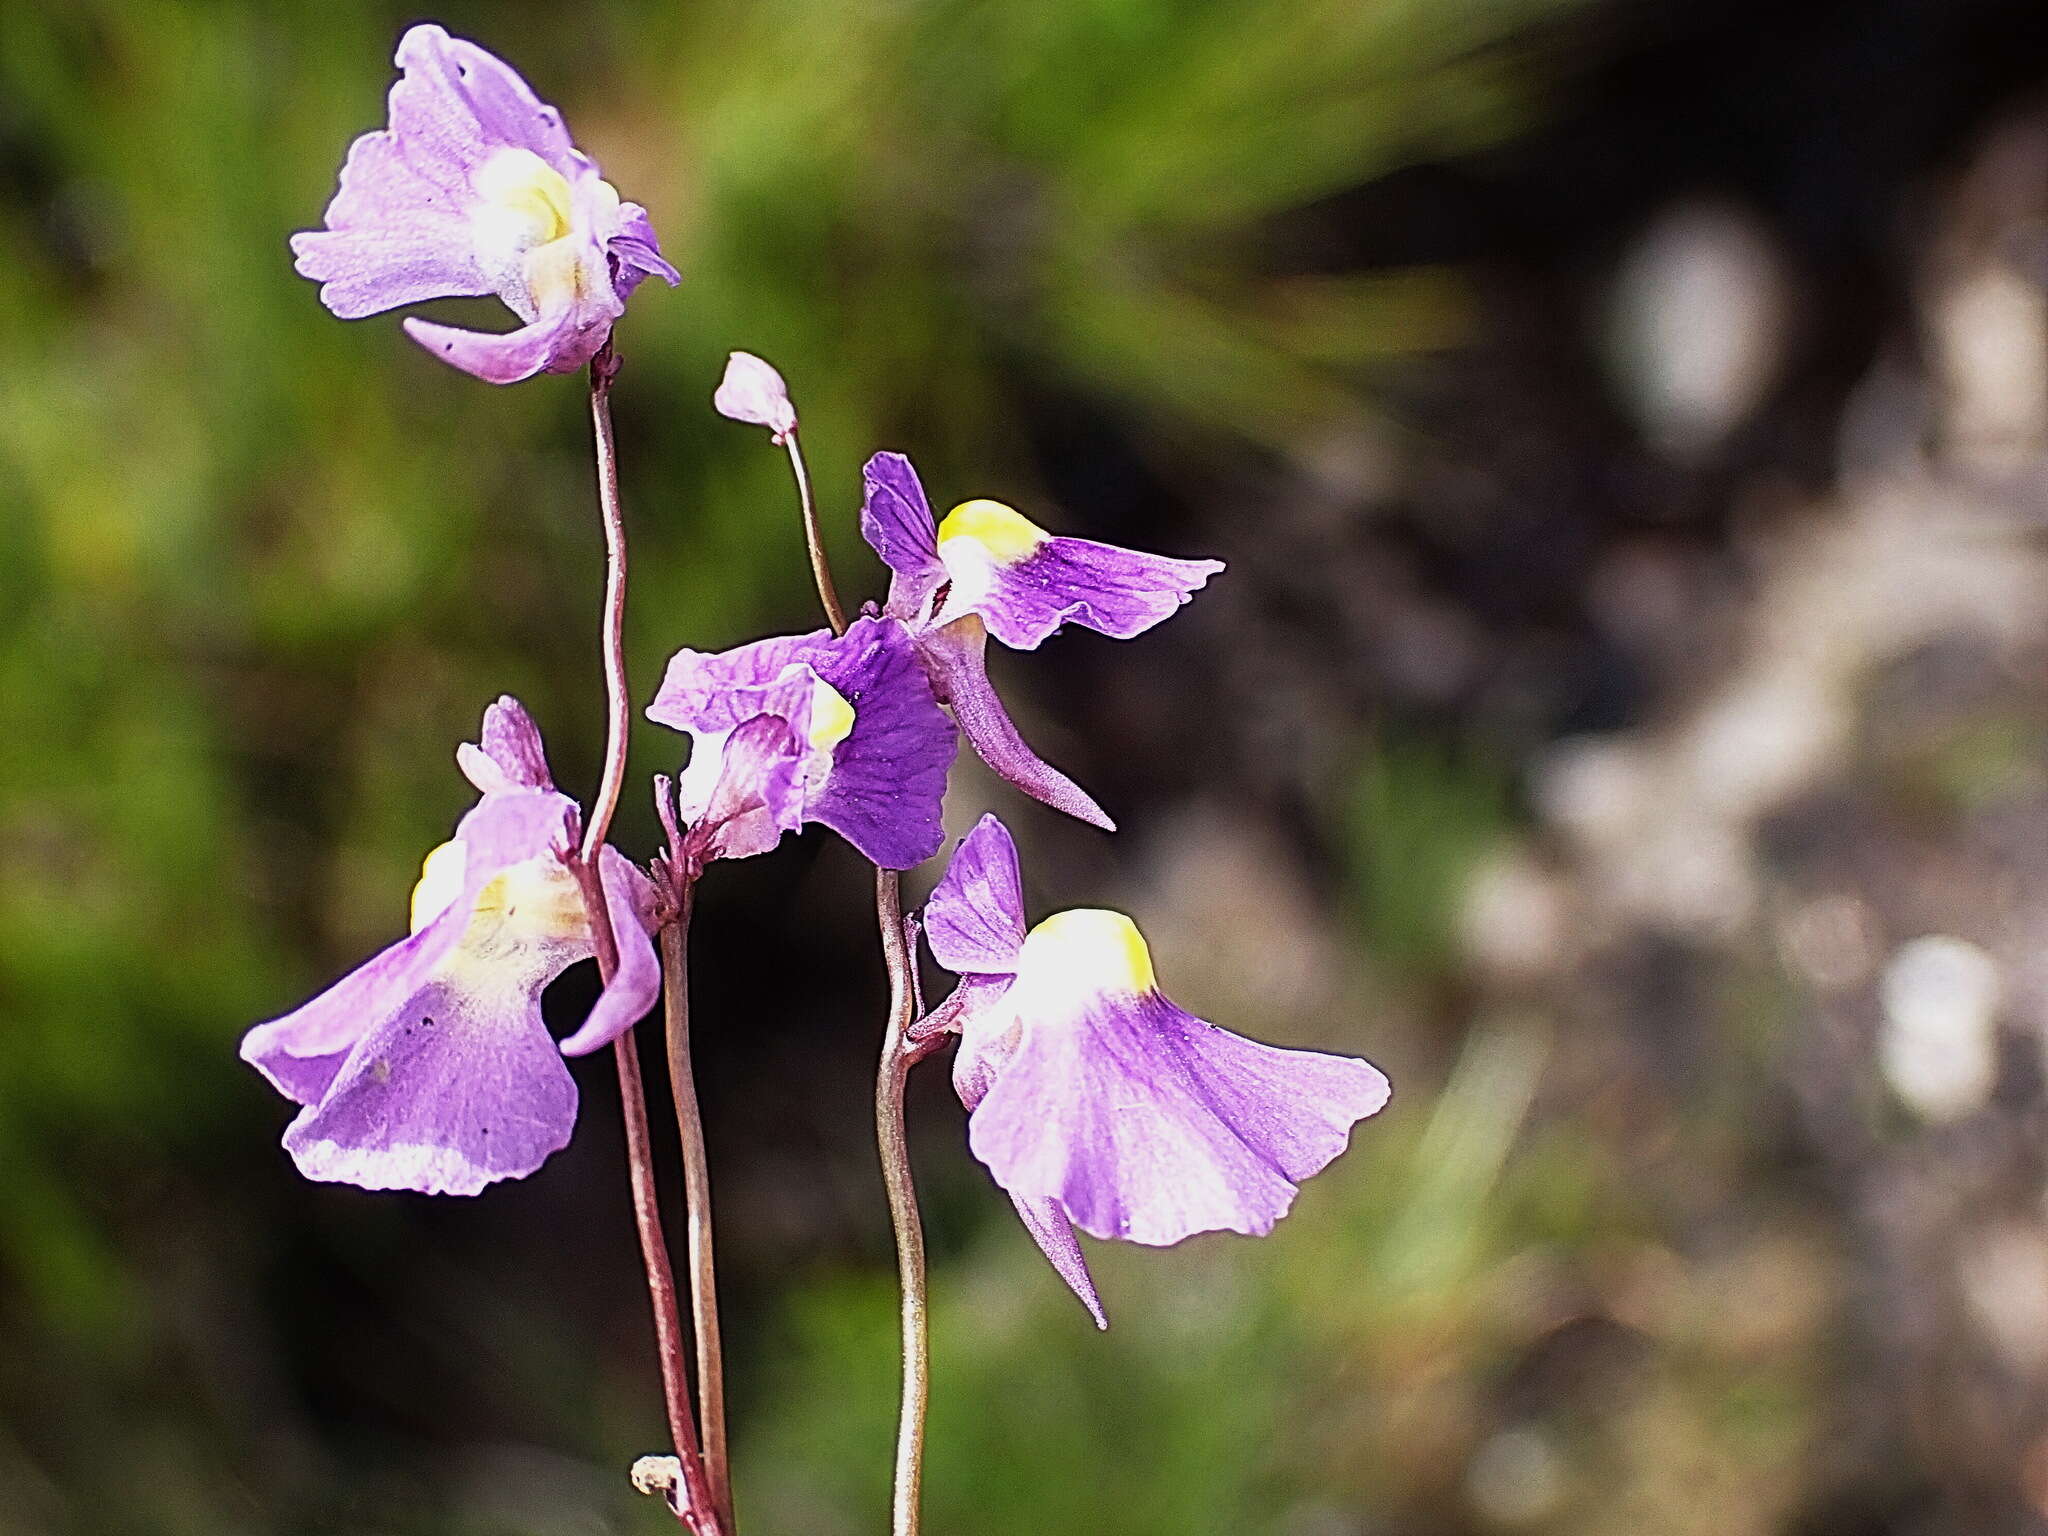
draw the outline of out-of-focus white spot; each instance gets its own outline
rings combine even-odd
[[[1646,435],[1674,456],[1691,459],[1711,449],[1755,408],[1783,362],[1788,289],[1783,260],[1757,217],[1728,205],[1694,202],[1668,209],[1637,238],[1617,273],[1607,324],[1608,351],[1625,397]]]
[[[1903,944],[1887,965],[1879,989],[1884,1018],[1878,1061],[1891,1090],[1923,1119],[1938,1122],[1954,1120],[1983,1106],[1993,1087],[1996,1065],[1994,1024],[2003,985],[1995,962],[1980,947],[1953,936],[1931,935]]]
[[[1941,364],[1947,432],[1952,450],[1988,470],[2011,469],[2033,458],[2048,427],[2048,299],[2037,284],[2005,265],[1988,265],[1955,282],[1933,306],[1932,325]]]
[[[2048,1294],[2048,1236],[2038,1224],[2012,1221],[1981,1230],[1965,1241],[1956,1262],[1957,1278],[1974,1321],[2012,1365],[2031,1372],[2048,1362],[2048,1311],[2042,1307],[2042,1297]]]
[[[1465,1479],[1466,1495],[1480,1515],[1502,1525],[1532,1525],[1555,1512],[1565,1496],[1566,1486],[1562,1461],[1547,1437],[1535,1428],[1523,1426],[1497,1432],[1480,1447],[1468,1464]]]
[[[1879,941],[1877,921],[1866,902],[1851,893],[1821,896],[1798,907],[1781,924],[1779,936],[1786,958],[1815,987],[1826,992],[1842,992],[1862,984],[1875,966]]]
[[[1508,979],[1530,979],[1556,971],[1572,958],[1565,886],[1522,850],[1494,854],[1479,866],[1467,887],[1460,915],[1460,934],[1465,949],[1479,967]]]

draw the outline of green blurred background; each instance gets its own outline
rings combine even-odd
[[[641,291],[619,333],[618,425],[634,551],[629,644],[643,702],[668,652],[815,622],[781,458],[707,405],[729,348],[762,352],[793,382],[845,592],[880,594],[853,525],[860,462],[878,446],[911,452],[940,503],[993,494],[1060,530],[1230,561],[1231,571],[1141,647],[1074,635],[997,666],[1029,736],[1119,817],[1114,842],[955,774],[955,830],[998,805],[1024,842],[1035,910],[1102,902],[1136,912],[1179,1001],[1252,1035],[1372,1054],[1398,1093],[1271,1239],[1093,1252],[1114,1328],[1096,1335],[970,1158],[942,1069],[920,1073],[912,1107],[938,1294],[929,1528],[936,1533],[1690,1533],[1843,1536],[2048,1530],[2048,711],[2048,17],[2018,0],[1009,0],[455,6],[432,17],[511,59],[657,226],[686,285]],[[384,318],[341,324],[290,271],[285,236],[318,221],[347,141],[378,122],[404,12],[380,4],[0,4],[0,1533],[574,1533],[674,1529],[623,1477],[662,1433],[607,1066],[585,1062],[578,1140],[530,1181],[447,1202],[304,1184],[275,1144],[286,1107],[233,1056],[236,1040],[395,935],[418,863],[468,801],[449,754],[500,690],[528,702],[572,791],[593,783],[602,726],[593,626],[601,578],[583,397],[573,379],[495,390],[437,366]],[[719,1198],[743,1529],[831,1536],[881,1527],[893,1402],[893,1276],[865,1109],[882,996],[858,865],[811,837],[706,883],[696,937],[700,1052]],[[636,778],[677,766],[677,737],[637,735]],[[620,840],[644,857],[653,820],[636,789]],[[593,983],[575,975],[549,1001],[577,1017]]]

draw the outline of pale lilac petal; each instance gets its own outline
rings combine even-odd
[[[654,943],[639,914],[646,904],[639,888],[649,882],[625,857],[606,844],[599,853],[599,873],[617,960],[616,969],[582,1026],[560,1044],[562,1055],[584,1055],[612,1042],[634,1026],[653,1006],[661,991],[661,971]]]
[[[917,636],[917,645],[938,697],[952,708],[956,721],[976,752],[995,773],[1031,797],[1109,832],[1115,825],[1094,800],[1071,779],[1036,756],[1020,737],[987,676],[985,656],[987,633],[978,617],[972,616]]]
[[[403,330],[415,342],[453,366],[489,383],[506,384],[518,382],[542,372],[570,373],[584,366],[600,350],[622,306],[587,296],[586,302],[545,314],[516,330],[502,333],[480,332],[409,317],[403,321]]]
[[[576,1089],[541,1017],[537,985],[512,1000],[495,991],[482,997],[437,980],[413,994],[401,1009],[362,1037],[323,1099],[296,1117],[283,1141],[303,1175],[316,1180],[348,1182],[367,1189],[408,1189],[431,1194],[474,1194],[493,1181],[529,1174],[570,1138],[576,1112]]]
[[[459,823],[455,837],[466,846],[462,891],[419,931],[401,939],[294,1011],[248,1030],[239,1049],[242,1058],[258,1068],[279,1090],[299,1103],[309,1103],[325,1092],[346,1053],[366,1031],[397,1011],[462,937],[479,892],[500,870],[563,845],[573,805],[564,796],[525,793],[488,798]]]
[[[714,654],[684,649],[671,658],[658,693],[646,712],[648,719],[682,732],[711,732],[729,730],[761,712],[759,691],[775,686],[792,663],[809,661],[832,639],[830,630],[821,629],[804,634],[775,637]]]
[[[505,694],[486,709],[478,745],[465,743],[458,747],[457,760],[466,777],[482,794],[507,793],[523,790],[553,791],[555,787],[537,726],[518,700]]]
[[[805,789],[805,746],[782,714],[764,714],[733,730],[719,746],[718,771],[711,794],[686,833],[687,852],[701,864],[711,860],[749,857],[772,851],[785,833],[802,826]]]
[[[1089,1311],[1099,1329],[1107,1329],[1108,1322],[1072,1226],[1057,1203],[1050,1199],[1013,1197],[1012,1202],[1029,1234],[1060,1277]]]
[[[426,927],[392,945],[290,1013],[251,1028],[244,1036],[238,1053],[289,1098],[302,1105],[313,1103],[327,1090],[347,1053],[371,1025],[397,1011],[422,983],[428,972],[462,935],[468,913],[457,902]]]
[[[766,361],[750,353],[735,351],[729,355],[727,367],[713,398],[714,408],[722,415],[739,422],[767,427],[779,446],[797,429],[798,419],[782,376]]]
[[[1180,1010],[1154,991],[1138,995],[1086,994],[1075,985],[1062,1009],[1045,1005],[1058,988],[1037,988],[1016,1048],[970,1120],[970,1147],[1013,1198],[1055,1200],[1079,1228],[1096,1236],[1164,1246],[1205,1230],[1264,1234],[1290,1207],[1298,1184],[1344,1150],[1353,1123],[1384,1106],[1388,1091],[1385,1077],[1364,1061],[1268,1047],[1227,1033]]]
[[[985,815],[961,843],[924,909],[925,934],[932,953],[940,965],[955,973],[1013,974],[1027,930],[1017,851],[1013,839],[1002,822],[993,815]]]
[[[403,170],[378,178],[374,168],[387,163],[403,168],[403,157],[379,135],[357,140],[342,173],[345,190],[354,184],[357,205],[368,208],[374,195],[387,199],[388,208],[373,215],[381,222],[368,227],[296,232],[290,241],[298,274],[321,283],[320,301],[341,319],[357,319],[394,308],[439,297],[480,296],[496,292],[497,283],[479,265],[468,219],[419,211],[421,195],[404,188]]]
[[[956,1094],[970,1113],[977,1109],[1016,1050],[1020,1037],[1015,1011],[1005,1001],[1016,979],[1011,975],[966,974],[920,1032],[928,1036],[949,1028],[961,1036],[950,1073]]]
[[[1032,649],[1070,621],[1116,638],[1132,638],[1174,614],[1209,577],[1224,570],[1223,562],[1177,560],[1077,538],[1051,537],[1017,561],[980,561],[981,589],[968,608],[981,615],[994,638],[1015,649]],[[963,582],[938,617],[943,622],[953,617]]]
[[[491,293],[499,286],[479,263],[470,216],[478,201],[473,175],[493,152],[510,147],[529,149],[571,178],[588,174],[588,165],[573,150],[558,113],[541,102],[509,67],[472,43],[452,38],[437,25],[411,28],[400,41],[395,60],[404,72],[389,94],[389,128],[361,136],[352,144],[321,231],[302,232],[291,239],[299,273],[322,283],[321,301],[341,318],[355,318],[434,297]]]
[[[874,454],[863,469],[864,497],[860,518],[861,534],[893,573],[886,610],[890,615],[914,625],[928,617],[932,595],[949,579],[938,555],[935,520],[916,473],[906,457],[891,451]]]
[[[522,77],[506,63],[469,40],[454,38],[436,24],[412,26],[401,39],[394,59],[407,76],[391,90],[390,127],[411,153],[449,166],[474,167],[494,149],[508,146],[528,149],[571,179],[588,164],[577,154],[558,110],[540,101]]]
[[[851,732],[834,748],[829,771],[809,795],[805,818],[836,830],[872,862],[887,869],[909,869],[935,854],[943,841],[941,809],[949,768],[957,746],[955,732],[940,708],[907,631],[893,619],[864,617],[813,657],[811,665],[855,710]]]

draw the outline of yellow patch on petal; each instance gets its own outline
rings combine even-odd
[[[820,678],[814,681],[809,719],[808,742],[813,751],[830,753],[850,734],[856,719],[855,709],[837,690]]]
[[[1056,979],[1069,986],[1118,992],[1145,993],[1156,990],[1156,977],[1148,946],[1134,922],[1122,913],[1100,909],[1073,909],[1047,917],[1029,932],[1018,962],[1019,975]]]
[[[569,232],[572,222],[572,191],[566,178],[532,151],[521,148],[503,148],[491,156],[476,174],[473,183],[500,232],[518,235],[517,248],[528,249],[557,240]]]
[[[461,894],[466,860],[466,847],[460,841],[450,840],[434,848],[423,861],[421,876],[413,890],[410,901],[410,932],[418,933],[442,913]]]
[[[977,499],[960,504],[947,514],[938,527],[937,540],[943,557],[949,542],[968,538],[980,545],[990,559],[1000,564],[1012,564],[1027,558],[1052,536],[1011,507],[993,500]]]

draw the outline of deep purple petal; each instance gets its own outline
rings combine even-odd
[[[986,814],[961,843],[924,909],[926,939],[937,962],[954,973],[1013,974],[1027,930],[1017,851],[1013,839],[1000,819]]]
[[[1156,993],[1088,995],[1080,978],[1032,978],[1029,1000],[1012,995],[1022,1026],[1018,1045],[970,1121],[970,1147],[1014,1199],[1055,1199],[1077,1225],[1093,1235],[1163,1246],[1208,1229],[1262,1234],[1287,1212],[1299,1183],[1344,1150],[1352,1124],[1383,1106],[1389,1094],[1385,1077],[1363,1060],[1274,1048],[1238,1037],[1187,1014]]]
[[[637,203],[621,203],[618,213],[618,229],[608,242],[607,250],[618,268],[615,279],[619,298],[624,299],[647,277],[659,277],[673,288],[680,283],[680,273],[663,256],[646,209]]]
[[[862,617],[811,661],[819,676],[854,707],[850,734],[834,748],[830,769],[809,796],[805,817],[838,832],[872,862],[886,869],[909,869],[936,853],[943,840],[941,810],[950,764],[957,748],[956,734],[937,702],[907,631],[895,619]]]
[[[1099,1329],[1107,1329],[1108,1323],[1072,1226],[1056,1201],[1042,1198],[1026,1198],[1013,1195],[1012,1201],[1027,1231],[1060,1277],[1089,1311]]]
[[[774,637],[718,653],[682,649],[671,658],[659,690],[646,712],[648,719],[683,732],[711,732],[728,730],[762,712],[760,692],[778,683],[791,663],[811,661],[816,653],[832,641],[830,630],[820,629],[806,634]]]
[[[662,986],[660,967],[654,944],[639,915],[644,903],[639,888],[647,884],[646,878],[622,855],[607,844],[599,852],[599,874],[617,961],[616,968],[583,1025],[559,1045],[566,1056],[584,1055],[607,1045],[638,1023],[653,1006]]]
[[[1115,825],[1094,800],[1072,780],[1036,756],[1018,734],[987,676],[985,657],[987,633],[978,617],[971,616],[917,636],[918,649],[939,699],[952,707],[956,721],[977,753],[995,773],[1031,797],[1109,832]]]
[[[1031,650],[1069,621],[1117,638],[1132,638],[1174,614],[1209,577],[1224,570],[1223,562],[1177,560],[1077,538],[1052,537],[1016,561],[988,560],[972,554],[974,581],[956,569],[956,584],[939,619],[956,617],[955,609],[980,613],[994,638],[1011,648]],[[959,548],[975,541],[957,540],[946,545],[949,568],[960,563]],[[962,604],[962,593],[978,588],[972,603]]]
[[[864,497],[859,524],[864,538],[893,572],[886,612],[913,624],[927,616],[932,596],[948,577],[938,556],[935,520],[915,471],[906,457],[890,451],[874,454],[863,469]]]
[[[474,1194],[495,1180],[529,1174],[569,1140],[575,1118],[576,1090],[540,1014],[537,985],[515,996],[471,991],[437,980],[411,995],[404,1007],[359,1040],[326,1095],[292,1122],[283,1142],[303,1174],[316,1180],[347,1182],[368,1189],[406,1189],[435,1194]]]

